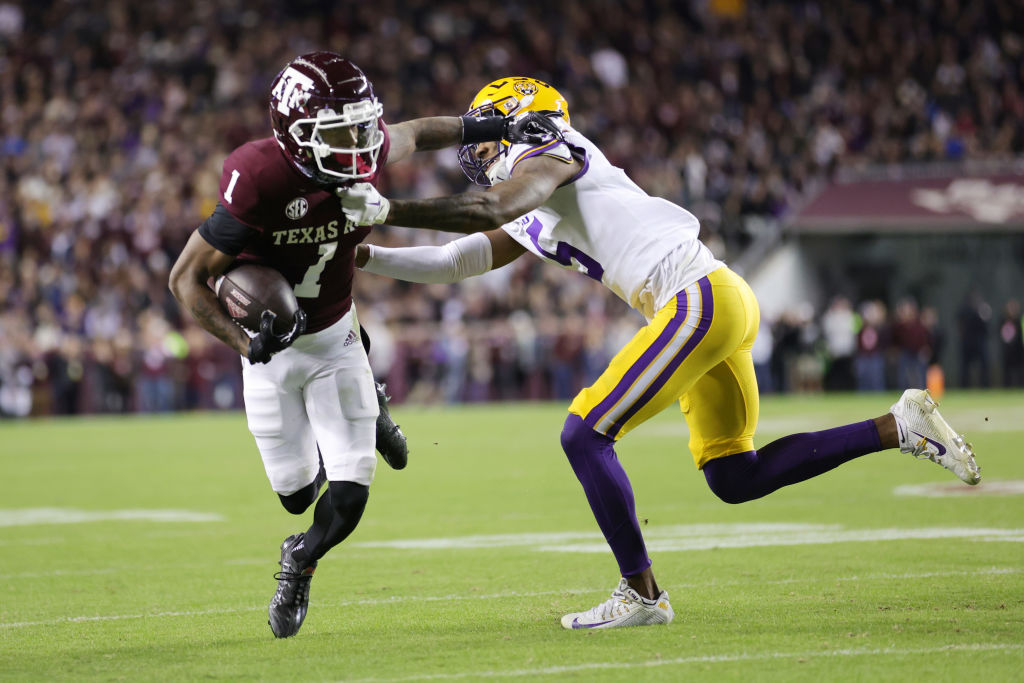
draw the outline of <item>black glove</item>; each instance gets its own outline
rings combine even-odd
[[[534,111],[528,111],[521,115],[506,120],[506,128],[503,137],[513,144],[524,144],[537,145],[546,143],[554,139],[564,140],[562,132],[550,117],[542,113]]]
[[[261,315],[258,334],[250,340],[248,359],[252,364],[269,362],[273,355],[291,345],[306,330],[307,316],[301,308],[295,312],[293,327],[288,331],[279,335],[273,334],[273,325],[277,315],[269,310],[264,310]]]
[[[562,139],[562,133],[555,123],[545,114],[534,111],[529,111],[515,117],[485,116],[461,116],[463,124],[462,144],[466,145],[503,139],[515,144],[527,144],[536,145],[545,143],[555,138]]]

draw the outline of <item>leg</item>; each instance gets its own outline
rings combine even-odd
[[[298,388],[291,388],[287,380],[286,367],[289,363],[289,357],[275,358],[274,364],[252,366],[247,363],[243,364],[243,379],[245,406],[248,425],[259,450],[270,483],[286,510],[293,514],[301,514],[316,498],[315,482],[320,466],[316,444],[301,392]]]
[[[611,600],[587,612],[565,615],[562,625],[573,628],[663,623],[671,619],[667,596],[658,589],[635,514],[632,488],[614,453],[613,441],[675,402],[706,370],[719,362],[724,354],[742,343],[750,326],[756,332],[756,315],[751,318],[735,294],[739,278],[724,268],[679,293],[612,361],[608,369],[573,401],[562,435],[563,446],[624,577]],[[729,306],[716,317],[715,310],[721,292]],[[632,613],[614,614],[622,609],[635,609],[645,618]],[[657,611],[664,602],[664,614]],[[756,302],[750,310],[756,314]]]
[[[681,402],[691,431],[690,448],[698,468],[702,468],[710,489],[725,502],[738,503],[756,499],[780,488],[821,474],[855,457],[896,445],[895,423],[891,415],[826,431],[791,435],[754,451],[753,436],[759,412],[759,398],[750,346],[742,344],[730,355],[698,379]]]
[[[329,482],[327,491],[319,498],[314,513],[314,520],[302,542],[293,549],[293,555],[302,562],[315,562],[347,537],[359,522],[368,498],[368,487],[374,477],[376,462],[373,452],[377,406],[373,378],[362,348],[351,347],[332,360],[329,366],[305,386],[306,409],[323,458],[324,468]]]
[[[630,482],[615,453],[613,440],[590,429],[579,415],[570,414],[566,419],[561,436],[562,446],[577,477],[580,481],[596,519],[619,564],[621,576],[630,577],[646,572],[650,575],[650,585],[640,592],[651,599],[659,593],[649,571],[651,562],[647,554],[635,512],[634,497]]]
[[[353,330],[353,316],[349,314],[327,329],[301,338],[294,344],[306,368],[297,374],[303,413],[313,442],[310,475],[314,478],[320,466],[331,483],[315,507],[313,524],[306,532],[290,535],[282,544],[278,585],[268,611],[269,622],[275,637],[288,637],[296,634],[304,620],[308,605],[311,580],[319,558],[349,535],[359,522],[368,497],[368,488],[375,470],[374,431],[377,409],[371,373],[362,346],[344,343]],[[268,367],[273,368],[289,349],[281,353]],[[314,480],[312,495],[316,495],[317,484]],[[316,457],[318,447],[322,458]]]
[[[299,515],[303,513],[316,501],[323,484],[327,482],[326,472],[323,463],[322,457],[318,455],[319,463],[319,470],[313,482],[294,493],[289,495],[278,494],[283,507],[290,513],[294,515]]]
[[[316,497],[316,479],[320,465],[316,444],[300,387],[305,370],[297,356],[285,350],[270,364],[255,366],[243,363],[245,404],[250,429],[257,443],[270,481],[286,509],[294,514],[302,513]],[[268,621],[275,636],[283,638],[295,635],[304,620],[315,562],[299,564],[292,556],[291,551],[302,539],[303,534],[294,534],[287,537],[281,545],[281,571],[275,575],[278,585],[268,610]]]
[[[406,468],[408,457],[408,449],[407,440],[399,425],[394,422],[389,409],[389,397],[386,392],[388,387],[382,383],[375,383],[376,395],[379,412],[376,422],[376,449],[388,465],[397,471]]]
[[[287,512],[294,515],[300,515],[304,513],[317,498],[318,488],[315,480],[298,491],[289,495],[278,494],[281,503]]]
[[[292,548],[292,555],[302,565],[313,565],[332,548],[348,537],[359,523],[368,499],[369,486],[347,481],[333,481],[328,483],[328,488],[320,498],[315,508],[313,525],[305,532],[303,539]]]
[[[708,461],[703,468],[708,485],[714,493],[727,503],[740,503],[762,497],[782,487],[817,476],[859,456],[882,450],[880,432],[874,419],[819,432],[794,434],[775,441],[755,451],[742,452]]]
[[[760,498],[782,487],[815,477],[857,457],[893,448],[932,460],[952,471],[968,484],[976,484],[980,479],[972,448],[945,421],[937,412],[935,403],[925,390],[910,389],[892,408],[892,412],[874,419],[817,432],[794,434],[770,443],[756,451],[751,450],[710,460],[702,467],[710,489],[725,502],[736,504]]]
[[[403,469],[407,465],[408,453],[407,439],[390,415],[388,402],[390,397],[386,393],[387,386],[382,383],[375,383],[376,393],[379,411],[376,423],[376,448],[388,465],[397,470]],[[370,338],[364,326],[359,325],[360,337],[364,352],[368,355],[371,345]]]

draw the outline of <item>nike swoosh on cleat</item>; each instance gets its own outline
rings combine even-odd
[[[943,445],[936,441],[927,437],[924,435],[912,430],[912,433],[924,439],[929,443],[935,446],[938,450],[937,456],[938,455],[940,456],[946,454],[946,449]]]
[[[581,624],[577,618],[574,619],[571,625],[573,629],[579,629],[592,628],[606,624],[611,622],[613,620],[609,620],[592,624]]]

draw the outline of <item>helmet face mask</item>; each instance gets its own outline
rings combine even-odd
[[[382,114],[382,106],[373,94],[372,85],[357,66],[333,53],[319,52],[300,56],[287,65],[275,80],[271,90],[270,111],[275,138],[291,163],[299,172],[322,185],[329,186],[370,177],[376,173],[378,155],[384,141],[384,134],[378,122]]]
[[[328,108],[320,109],[314,118],[295,119],[288,128],[288,134],[299,149],[308,150],[308,156],[315,165],[317,175],[332,179],[327,183],[365,178],[375,173],[377,157],[385,135],[376,123],[382,112],[382,105],[375,100],[344,104],[341,115]]]
[[[566,100],[558,91],[543,81],[526,77],[508,77],[493,81],[482,88],[473,99],[466,116],[512,116],[528,111],[534,111],[553,117],[559,117],[569,124],[570,120]],[[458,151],[459,163],[467,177],[476,184],[488,186],[506,179],[503,160],[509,149],[508,141],[503,140],[498,143],[498,154],[484,159],[479,158],[476,144],[464,145]]]

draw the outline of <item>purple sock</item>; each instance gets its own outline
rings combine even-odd
[[[817,432],[794,434],[772,442],[755,451],[735,454],[709,461],[703,469],[708,485],[717,496],[729,503],[739,503],[762,497],[782,487],[817,476],[857,457],[881,450],[880,436],[872,419],[861,422]]]
[[[632,576],[640,573],[651,565],[635,513],[634,497],[630,482],[615,453],[613,440],[594,431],[578,415],[570,414],[565,422],[561,437],[561,443],[571,465],[584,490],[595,517],[619,565],[622,576]]]

